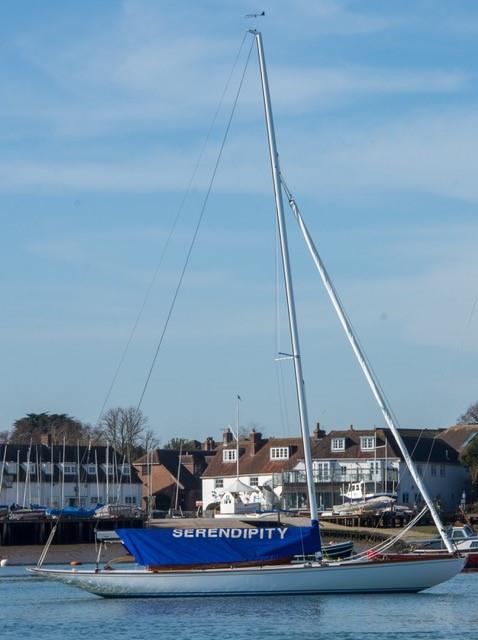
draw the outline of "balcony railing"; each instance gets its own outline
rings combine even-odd
[[[370,470],[358,470],[354,472],[343,474],[338,471],[332,470],[328,473],[318,471],[313,474],[314,483],[319,484],[323,483],[338,484],[347,484],[355,482],[370,482],[385,483],[398,482],[398,470],[394,469],[387,469],[386,475],[383,470],[374,473]],[[297,470],[274,474],[273,480],[274,486],[293,484],[306,484],[306,476],[304,471],[298,471]]]

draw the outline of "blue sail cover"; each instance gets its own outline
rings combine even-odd
[[[310,527],[291,527],[235,528],[137,529],[117,529],[116,532],[126,548],[139,564],[146,566],[170,566],[193,565],[224,564],[270,561],[289,558],[295,555],[310,555],[320,552],[321,548],[319,528],[317,523]]]

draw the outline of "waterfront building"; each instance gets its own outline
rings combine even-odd
[[[134,468],[110,446],[60,445],[36,444],[30,445],[9,443],[0,445],[0,505],[27,507],[33,505],[55,508],[69,506],[91,508],[98,504],[124,504],[141,506],[141,482]]]
[[[278,505],[284,509],[299,511],[308,508],[302,443],[300,438],[263,438],[261,434],[254,431],[237,442],[228,428],[221,443],[203,475],[202,482],[204,507],[223,511],[224,500],[248,503],[253,501],[264,510]],[[318,424],[311,438],[314,480],[318,504],[324,511],[344,501],[343,495],[359,484],[365,493],[379,493],[395,494],[399,503],[412,507],[420,507],[421,499],[401,454],[389,429],[355,429],[323,431]],[[459,463],[460,443],[474,436],[478,431],[477,424],[472,434],[469,429],[461,439],[456,432],[458,428],[442,429],[400,429],[400,433],[410,454],[432,497],[443,510],[456,510],[469,481],[468,470]],[[243,486],[234,486],[239,479]],[[250,489],[259,489],[253,496]]]
[[[197,443],[198,448],[193,450],[156,449],[144,455],[133,463],[142,484],[142,505],[144,509],[169,511],[171,509],[184,512],[196,512],[202,509],[202,494],[201,477],[207,468],[209,459],[215,455],[215,441],[211,438],[207,438],[204,444]]]

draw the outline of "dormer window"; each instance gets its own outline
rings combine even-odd
[[[224,449],[223,452],[223,462],[236,462],[237,460],[237,450],[235,449]]]
[[[345,438],[332,438],[331,443],[331,450],[334,451],[345,451]]]
[[[373,451],[375,448],[375,437],[373,436],[362,436],[360,439],[360,447],[362,451]]]
[[[270,459],[273,460],[285,460],[289,459],[289,447],[272,447],[270,450]]]
[[[66,475],[72,475],[76,474],[76,464],[72,463],[63,463],[62,465],[63,473]]]

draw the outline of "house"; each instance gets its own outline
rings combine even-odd
[[[248,437],[242,438],[237,442],[229,428],[223,432],[223,441],[217,448],[207,468],[202,477],[202,489],[204,510],[216,508],[226,494],[235,492],[235,481],[239,480],[249,489],[259,489],[262,495],[261,508],[268,508],[274,500],[270,493],[274,493],[276,498],[280,496],[283,474],[290,472],[303,458],[303,447],[301,438],[263,438],[262,434],[252,429]],[[241,498],[246,498],[244,489]]]
[[[27,507],[33,504],[54,508],[69,506],[90,508],[99,503],[112,503],[140,505],[141,499],[141,481],[133,467],[118,455],[115,450],[108,446],[63,445],[41,444],[28,445],[7,443],[0,445],[0,504]]]
[[[387,429],[359,429],[335,430],[325,433],[318,424],[311,437],[312,461],[317,500],[320,507],[326,509],[343,502],[343,495],[353,483],[362,483],[367,492],[396,494],[399,502],[411,506],[418,506],[422,500],[391,431]],[[293,510],[307,509],[308,505],[302,439],[297,437],[264,439],[261,434],[254,431],[237,443],[229,430],[225,430],[223,439],[203,476],[203,500],[205,508],[218,505],[236,479],[252,488],[257,487],[263,490],[262,508],[266,508],[267,494],[263,489],[273,492],[284,509]],[[451,510],[457,508],[468,477],[467,470],[460,464],[458,451],[444,438],[445,429],[400,429],[401,436],[431,496],[444,509]]]
[[[326,434],[315,431],[312,446],[314,472],[318,504],[326,509],[343,502],[343,495],[352,483],[362,483],[365,493],[380,493],[395,494],[399,503],[411,506],[419,506],[423,501],[393,435],[389,429],[355,429],[351,426],[347,431],[333,430]],[[444,509],[453,510],[458,506],[463,489],[467,481],[467,471],[460,463],[457,451],[442,438],[443,429],[400,429],[400,434],[407,449],[432,498]],[[296,479],[285,478],[284,494],[287,498],[289,508],[300,506],[300,500],[304,498]],[[304,462],[300,463],[295,471],[303,474]],[[296,484],[295,492],[292,487],[294,480]],[[305,492],[305,477],[302,486]]]
[[[164,510],[175,509],[185,511],[195,511],[202,506],[202,496],[201,477],[208,465],[209,459],[214,456],[215,443],[212,438],[207,438],[202,449],[188,450],[157,449],[141,457],[133,463],[142,483],[142,504],[144,508]]]
[[[467,447],[478,434],[478,424],[459,424],[446,428],[448,429],[443,430],[441,437],[444,440],[456,450],[461,455]]]

